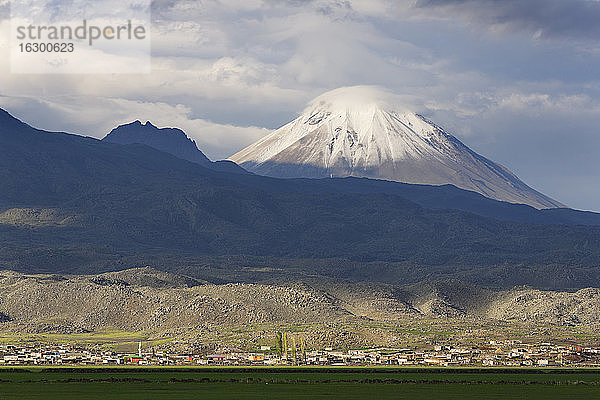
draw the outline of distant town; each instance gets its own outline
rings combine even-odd
[[[600,367],[600,348],[554,345],[550,343],[528,344],[512,341],[492,341],[484,346],[464,347],[456,347],[449,345],[434,346],[429,349],[398,349],[386,348],[339,351],[331,348],[307,351],[294,351],[293,347],[285,351],[276,351],[269,346],[262,346],[254,352],[227,352],[211,354],[183,354],[171,353],[163,350],[143,349],[140,342],[137,353],[129,354],[111,351],[91,350],[77,345],[0,345],[0,365],[16,366],[21,365],[88,365],[92,366],[109,365],[182,366],[202,365],[265,366],[307,365],[316,366],[356,366],[389,365],[403,366],[478,367]]]

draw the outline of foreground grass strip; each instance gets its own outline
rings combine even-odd
[[[268,399],[272,398],[301,399],[341,398],[350,399],[402,399],[425,398],[448,399],[557,399],[561,398],[578,399],[600,398],[600,374],[598,370],[556,369],[524,369],[520,370],[490,369],[362,368],[160,368],[107,368],[87,367],[65,368],[0,368],[0,399],[151,399]]]
[[[0,399],[116,399],[120,398],[129,399],[268,399],[329,399],[333,398],[356,399],[406,399],[425,398],[448,399],[555,399],[584,399],[597,398],[600,393],[597,388],[586,386],[532,386],[510,385],[485,385],[481,384],[465,385],[421,384],[392,384],[388,385],[376,384],[333,383],[329,384],[263,384],[217,383],[200,384],[186,383],[127,383],[45,384],[34,384],[0,385]]]

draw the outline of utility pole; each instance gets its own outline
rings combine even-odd
[[[287,332],[284,332],[283,335],[284,354],[284,358],[287,362],[288,355],[287,350],[288,350],[287,337]]]
[[[283,344],[282,333],[278,331],[276,333],[277,338],[276,345],[276,347],[277,355],[281,358],[283,354]]]
[[[303,334],[302,336],[301,334],[300,339],[301,355],[303,362],[306,362],[306,353],[305,340]]]

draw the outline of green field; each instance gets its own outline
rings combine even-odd
[[[272,398],[299,399],[341,398],[348,399],[382,398],[403,399],[433,398],[438,399],[552,399],[556,398],[583,399],[600,398],[600,370],[574,370],[552,369],[536,370],[474,369],[368,368],[178,368],[32,368],[0,368],[0,399],[254,399]]]

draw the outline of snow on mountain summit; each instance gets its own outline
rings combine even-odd
[[[335,89],[312,100],[299,117],[230,157],[230,159],[250,171],[258,174],[282,178],[303,177],[313,178],[354,176],[389,180],[408,183],[437,185],[450,184],[480,193],[487,197],[508,202],[528,204],[538,208],[563,207],[560,203],[532,189],[505,168],[475,153],[456,138],[420,115],[410,111],[408,107],[399,106],[399,96],[375,87],[359,86]]]

